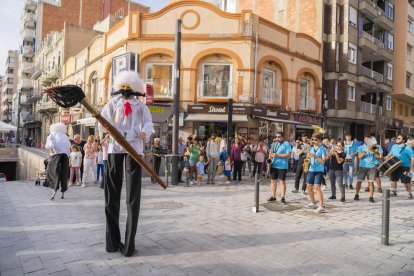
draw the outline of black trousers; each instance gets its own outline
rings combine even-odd
[[[252,175],[254,176],[256,175],[256,171],[259,177],[260,177],[262,167],[263,163],[262,162],[258,162],[254,160],[253,163],[254,161],[254,166]]]
[[[99,187],[104,188],[105,184],[105,180],[106,176],[105,178],[106,173],[105,172],[107,169],[107,160],[103,160],[104,168],[104,174],[102,178],[101,185],[101,186]]]
[[[241,175],[242,171],[243,161],[237,160],[235,160],[234,163],[233,176],[233,180],[236,181],[238,177],[239,182],[240,180],[241,182]]]
[[[185,166],[184,159],[184,157],[179,157],[178,170],[177,181],[182,181],[182,173]]]
[[[302,175],[304,175],[303,179],[302,190],[305,191],[306,191],[306,174],[304,174],[303,169],[303,160],[301,157],[298,162],[295,177],[295,189],[298,190],[299,190],[299,186]]]
[[[114,252],[121,248],[122,252],[125,256],[130,256],[134,253],[135,247],[135,237],[137,229],[140,208],[141,190],[141,179],[142,173],[141,166],[137,163],[128,154],[109,154],[105,171],[105,183],[104,187],[105,195],[106,234],[106,250],[109,252]],[[122,247],[119,225],[120,202],[123,178],[123,173],[124,163],[125,161],[126,183],[126,193],[127,219],[124,246]]]
[[[67,191],[68,187],[69,162],[69,157],[64,153],[56,154],[50,157],[50,160],[47,166],[47,178],[50,183],[56,192],[61,187],[61,192]]]

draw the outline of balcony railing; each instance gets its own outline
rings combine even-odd
[[[35,36],[35,30],[29,29],[24,29],[22,32],[23,39],[24,38],[33,39]]]
[[[29,46],[30,45],[26,46],[23,46],[23,53],[26,55],[33,55],[34,53],[34,46]]]
[[[33,67],[33,63],[31,62],[22,62],[21,65],[21,71],[23,72],[27,72],[31,73]]]
[[[373,104],[361,101],[360,104],[360,112],[372,114],[376,115],[377,106]],[[383,111],[382,106],[379,106],[379,115],[382,115],[383,113]]]
[[[365,38],[373,43],[378,47],[380,48],[384,48],[384,43],[370,34],[364,31],[363,31],[359,34],[364,38]]]
[[[59,78],[60,78],[60,67],[57,66],[55,67],[49,71],[46,72],[46,79],[55,80]]]
[[[232,82],[221,80],[217,81],[215,80],[208,80],[206,81],[199,81],[198,84],[198,97],[203,98],[228,98],[233,97],[233,91],[236,84]]]
[[[379,73],[368,68],[364,66],[361,66],[361,71],[362,75],[369,77],[375,80],[377,81],[375,82],[382,82],[384,81],[384,77],[383,74]]]
[[[316,98],[313,96],[309,96],[307,97],[299,97],[299,109],[302,110],[307,110],[312,111],[316,110]]]
[[[21,79],[18,86],[20,89],[25,88],[32,88],[33,86],[33,81],[29,79]]]
[[[34,80],[38,78],[42,73],[43,72],[43,68],[40,64],[36,64],[32,69],[32,76],[31,76]]]
[[[282,91],[281,89],[277,89],[261,87],[261,102],[264,104],[277,105],[281,105],[282,99]]]
[[[160,79],[148,79],[144,82],[153,85],[154,89],[154,97],[157,98],[172,98],[174,94],[174,82],[172,81],[168,81]]]
[[[35,14],[29,13],[25,13],[22,15],[22,19],[26,22],[30,21],[34,21],[35,19]]]
[[[36,107],[39,112],[46,112],[48,111],[57,112],[58,108],[57,104],[54,102],[50,100],[51,101],[43,101],[38,103]]]

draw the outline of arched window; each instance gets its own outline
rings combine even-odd
[[[98,98],[98,77],[97,72],[93,72],[90,78],[90,84],[89,82],[90,92],[90,97],[92,101],[92,102],[95,106],[99,104],[100,104],[101,100],[99,99]]]

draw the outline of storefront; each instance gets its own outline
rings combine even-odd
[[[409,130],[408,128],[404,129],[404,123],[402,120],[392,119],[392,123],[387,130],[385,134],[385,138],[388,138],[397,137],[398,134],[402,134],[409,135]]]
[[[187,129],[187,135],[196,134],[201,140],[205,140],[213,133],[219,136],[227,133],[228,111],[228,107],[225,105],[210,105],[196,104],[188,106],[188,116],[184,119],[185,123],[184,128]],[[248,128],[254,126],[249,122],[248,117],[250,107],[246,106],[239,106],[235,105],[233,108],[233,114],[232,118],[233,124],[233,134],[237,127],[241,127],[242,133],[239,134],[243,136],[248,135]],[[247,133],[244,131],[247,127]]]
[[[165,151],[171,151],[172,139],[172,127],[169,126],[169,121],[172,116],[172,110],[171,106],[153,105],[147,105],[151,113],[154,127],[154,131],[153,136],[151,140],[156,137],[160,138],[160,142],[162,147]],[[150,142],[146,144],[146,150],[151,147]]]
[[[344,121],[330,118],[327,122],[327,132],[326,136],[330,138],[336,139],[341,138],[343,139],[346,131],[345,132],[346,126],[346,122]]]
[[[306,135],[310,138],[313,133],[313,127],[311,126],[316,125],[321,126],[321,117],[317,115],[314,115],[302,113],[295,113],[294,116],[294,121],[297,123],[295,133],[295,138],[298,137],[302,137],[300,136]]]

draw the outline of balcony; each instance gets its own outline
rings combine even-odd
[[[299,110],[304,111],[316,111],[316,98],[313,96],[310,96],[306,97],[300,97],[299,100]]]
[[[31,78],[34,80],[38,79],[43,72],[43,67],[40,65],[38,64],[33,67],[32,66],[32,70],[31,74],[32,72]]]
[[[23,46],[23,54],[26,56],[30,56],[30,57],[34,55],[34,46],[30,46],[30,45],[28,46]]]
[[[40,93],[36,91],[37,92],[31,93],[29,94],[27,100],[30,103],[35,103],[40,100],[41,100],[43,96],[40,94],[42,93]]]
[[[359,111],[363,113],[366,113],[376,115],[377,106],[373,104],[361,101],[360,104],[359,108],[360,107]],[[383,111],[382,106],[379,106],[379,115],[383,115]]]
[[[23,62],[22,61],[21,66],[19,69],[22,71],[20,72],[28,73],[30,74],[32,72],[33,64],[32,62]]]
[[[374,19],[378,16],[378,12],[379,12],[375,4],[370,0],[359,0],[359,10],[366,15],[372,19]]]
[[[384,43],[370,34],[364,31],[361,31],[359,34],[359,46],[363,48],[365,54],[365,52],[367,52],[371,53],[371,54],[375,52],[380,48],[384,48]]]
[[[13,96],[12,94],[3,94],[2,96],[2,100],[3,106],[7,106],[8,104],[12,104]]]
[[[58,111],[58,107],[57,104],[50,100],[50,101],[43,102],[38,103],[37,107],[37,111],[41,113],[56,113]]]
[[[382,12],[382,15],[379,15],[376,19],[376,23],[382,28],[389,31],[394,29],[394,23],[392,19],[387,15],[385,15],[385,11],[384,11],[378,7],[377,7],[380,12]]]
[[[21,79],[18,85],[18,89],[29,89],[33,87],[33,81],[29,79]]]
[[[379,58],[375,59],[375,57],[371,60],[375,61],[380,60],[384,60],[388,62],[392,61],[394,56],[394,55],[393,51],[384,47],[383,48],[379,48],[377,52],[373,54],[375,56]]]
[[[153,86],[154,90],[154,98],[173,98],[174,92],[174,83],[175,82],[161,79],[148,79],[144,81],[146,82],[144,83],[150,84]]]
[[[29,113],[24,117],[26,118],[23,118],[26,123],[42,122],[41,121],[41,116],[38,115],[40,114],[36,112],[34,113]]]
[[[360,69],[360,74],[363,76],[368,77],[374,80],[374,85],[378,82],[384,82],[384,78],[383,74],[379,73],[368,68],[364,66],[361,66]]]
[[[46,71],[45,81],[48,81],[53,82],[57,80],[59,77],[60,79],[60,67],[57,66],[55,67],[51,70],[47,72]]]
[[[37,3],[35,1],[31,0],[25,0],[24,4],[24,8],[31,11],[36,11],[37,7]]]
[[[223,99],[232,98],[233,96],[233,91],[235,90],[236,84],[232,82],[221,80],[208,80],[204,81],[199,81],[198,84],[197,94],[199,98],[210,98]]]
[[[22,33],[22,37],[24,40],[33,41],[33,40],[35,37],[35,30],[31,29],[23,29]]]
[[[280,106],[282,103],[282,90],[280,89],[266,88],[262,87],[261,90],[261,102],[262,104],[271,105],[275,105]]]

